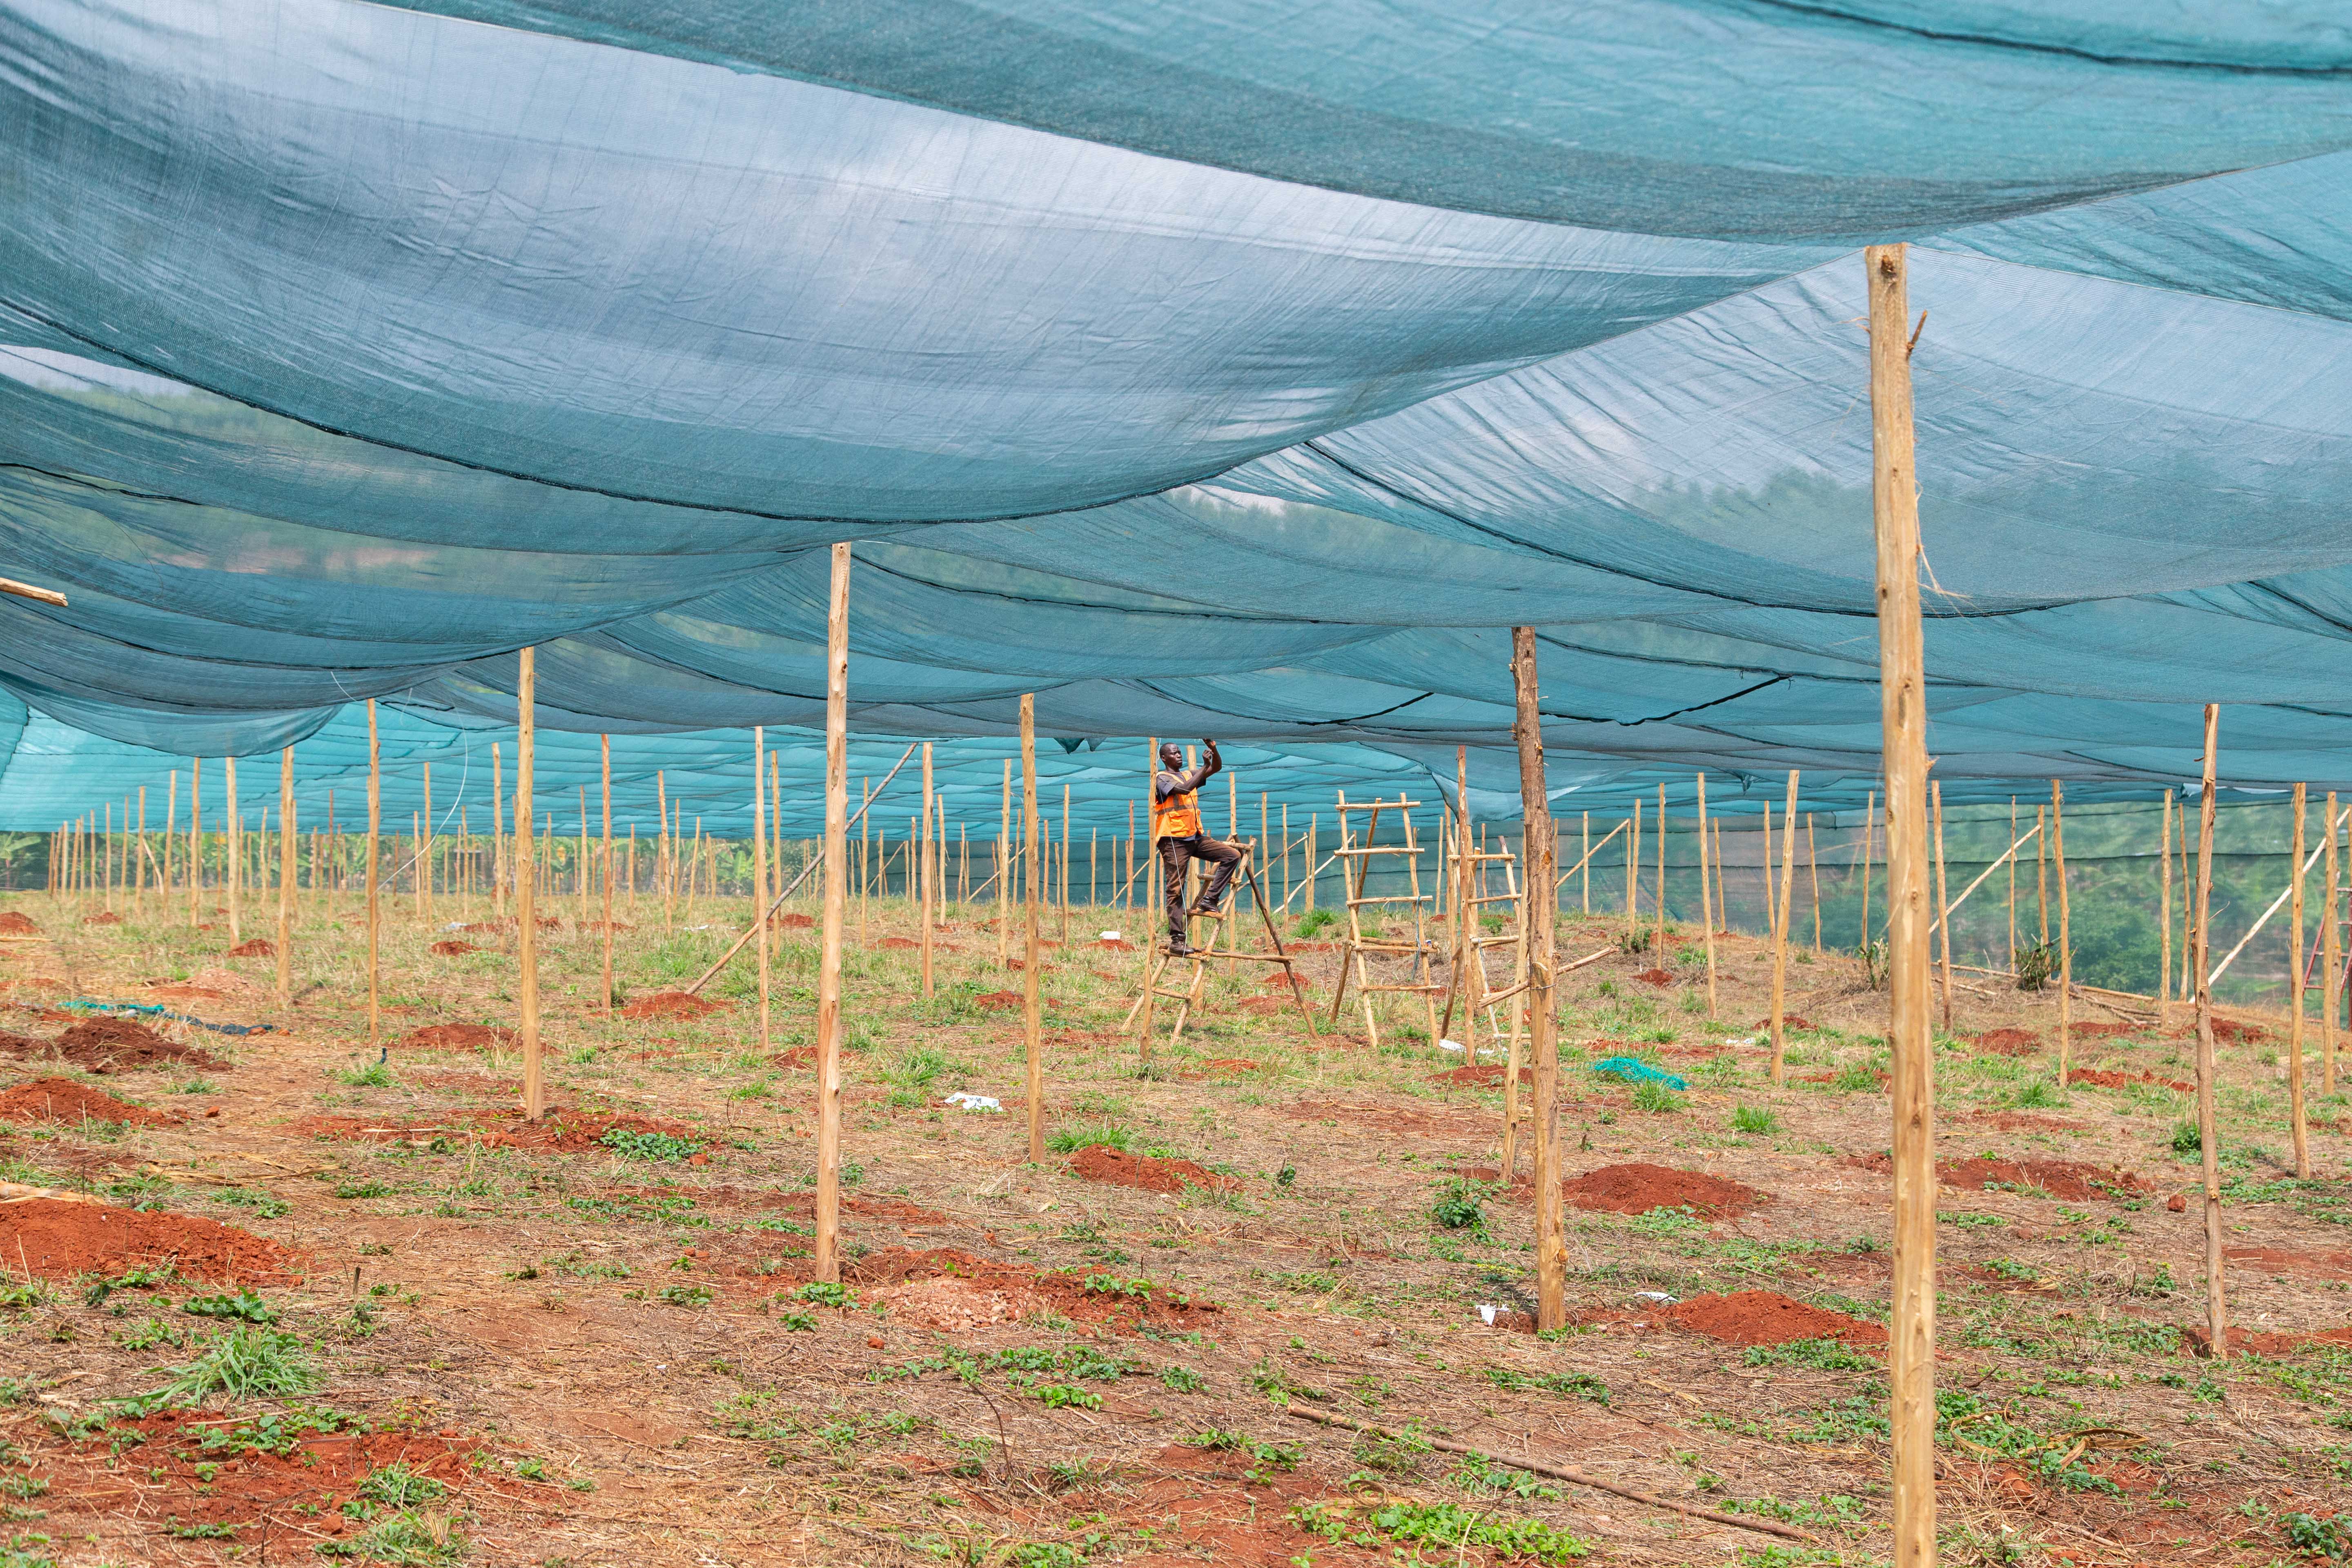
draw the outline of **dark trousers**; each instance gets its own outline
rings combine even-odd
[[[1157,845],[1163,868],[1165,905],[1171,942],[1185,944],[1188,930],[1184,895],[1185,878],[1189,861],[1196,858],[1213,863],[1215,867],[1202,892],[1200,902],[1213,907],[1222,901],[1243,852],[1233,845],[1218,841],[1203,833],[1187,837],[1169,837],[1159,838]]]

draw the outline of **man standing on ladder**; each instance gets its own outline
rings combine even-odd
[[[1242,851],[1205,835],[1196,798],[1198,787],[1223,768],[1214,740],[1202,739],[1202,761],[1196,768],[1185,769],[1181,748],[1172,741],[1161,744],[1153,791],[1152,833],[1163,868],[1165,904],[1169,931],[1169,952],[1174,956],[1190,956],[1188,915],[1213,915],[1219,909]],[[1189,862],[1196,858],[1212,862],[1217,868],[1188,912],[1183,895]]]

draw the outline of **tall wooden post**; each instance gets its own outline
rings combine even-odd
[[[2063,851],[2063,782],[2053,778],[2050,812],[2052,860],[2056,879],[2059,919],[2058,953],[2059,966],[2058,1085],[2063,1089],[2069,1080],[2071,1067],[2071,955],[2070,892]]]
[[[1000,969],[1009,968],[1012,885],[1014,876],[1014,842],[1012,836],[1012,759],[1006,757],[1003,762],[1000,834],[998,841],[997,910],[996,923]]]
[[[1794,828],[1799,788],[1799,771],[1792,770],[1789,773],[1787,800],[1781,823],[1780,883],[1775,902],[1773,966],[1770,998],[1771,1079],[1776,1085],[1785,1081],[1785,985],[1792,895]],[[1774,896],[1768,881],[1768,897]]]
[[[2337,796],[2332,790],[2326,795],[2326,899],[2323,916],[2323,1015],[2320,1035],[2323,1072],[2323,1093],[2331,1096],[2336,1091],[2336,1033],[2342,994],[2342,955],[2340,951],[2338,841],[2342,825],[2338,816]]]
[[[2291,928],[2289,987],[2291,1010],[2288,1067],[2292,1146],[2297,1179],[2308,1180],[2312,1176],[2306,1117],[2303,1041],[2306,999],[2304,902],[2306,785],[2299,781],[2293,787],[2293,855],[2291,864]]]
[[[493,915],[495,920],[503,921],[506,910],[508,875],[503,774],[500,745],[493,741],[490,749],[493,774],[491,799],[493,813],[491,826]]]
[[[276,951],[278,999],[280,1006],[291,1006],[292,952],[297,889],[297,861],[295,849],[297,829],[292,746],[281,748],[279,806],[279,894]]]
[[[583,933],[589,923],[591,879],[590,836],[583,784],[577,787],[578,819],[579,823],[578,849],[575,864],[575,889],[578,905],[575,925]]]
[[[602,807],[602,869],[603,895],[602,998],[608,1017],[613,1012],[614,927],[614,844],[612,827],[612,798],[609,733],[600,734],[600,761]]]
[[[1893,1314],[1890,1361],[1894,1568],[1931,1568],[1937,1558],[1934,1479],[1935,1204],[1932,1048],[1928,964],[1924,652],[1917,576],[1920,549],[1909,359],[1905,247],[1896,244],[1864,250],[1869,300],[1874,521],[1881,663],[1882,730],[1889,822],[1889,960],[1894,1190]]]
[[[771,958],[769,940],[768,847],[766,803],[764,798],[766,761],[763,726],[753,726],[753,739],[751,809],[754,846],[754,882],[752,898],[758,960],[757,967],[760,1001],[760,1038],[762,1054],[771,1050]],[[607,773],[607,857],[609,862],[609,777]],[[608,889],[606,952],[610,952]]]
[[[1940,937],[1941,1023],[1947,1036],[1952,1029],[1952,1003],[1951,925],[1946,871],[1944,818],[1940,793],[1940,781],[1930,781],[1937,928]]]
[[[1545,774],[1536,640],[1532,627],[1512,628],[1512,666],[1516,701],[1514,737],[1518,757],[1523,811],[1523,854],[1528,865],[1520,911],[1528,939],[1529,971],[1525,992],[1535,1070],[1532,1136],[1538,1330],[1559,1329],[1566,1324],[1565,1249],[1561,1214],[1561,1152],[1558,1135],[1559,1057],[1555,1004],[1556,854]]]
[[[842,542],[832,546],[827,631],[825,834],[816,1039],[817,1180],[813,1266],[819,1281],[839,1281],[838,1234],[840,1142],[841,966],[847,898],[846,793],[847,622],[851,558],[851,545]]]
[[[1022,770],[1024,944],[1024,1030],[1026,1083],[1028,1160],[1042,1163],[1045,1154],[1043,1094],[1039,858],[1040,854],[1034,737],[1034,694],[1024,693],[1020,704],[1020,737]]]
[[[178,772],[175,768],[170,774],[167,788],[166,823],[162,837],[163,852],[159,870],[158,918],[168,918],[171,898],[175,889],[173,875],[174,845],[176,838],[176,804]]]
[[[202,758],[192,758],[191,781],[191,817],[188,857],[189,878],[188,921],[192,930],[198,924],[203,873],[201,834],[201,785]]]
[[[545,1096],[542,1071],[537,963],[536,875],[533,813],[535,743],[535,648],[527,647],[520,650],[518,674],[518,725],[516,795],[513,807],[515,886],[520,963],[520,1007],[526,1119],[536,1121],[545,1112]]]
[[[146,786],[142,784],[138,789],[136,838],[138,848],[132,852],[132,907],[143,916],[143,896],[147,883],[148,868],[146,862],[148,852],[148,841],[145,823],[146,810]]]
[[[2200,824],[2191,952],[2197,1037],[2197,1111],[2200,1140],[2210,1353],[2217,1359],[2226,1358],[2228,1349],[2215,1097],[2216,1053],[2212,1019],[2208,935],[2216,805],[2218,704],[2205,704]]]
[[[1656,821],[1657,834],[1656,875],[1654,891],[1655,906],[1655,944],[1658,966],[1664,967],[1668,962],[1666,951],[1666,889],[1665,886],[1667,831],[1666,791],[1663,781],[1660,784]]]
[[[227,889],[231,944],[241,944],[241,898],[244,855],[240,801],[238,795],[236,756],[225,759],[227,820]]]
[[[413,874],[415,902],[420,921],[429,929],[432,922],[432,878],[433,810],[430,760],[423,763],[423,789],[424,809],[416,830]]]
[[[934,834],[936,805],[932,743],[927,742],[922,746],[922,816],[920,840],[923,845],[920,924],[920,964],[922,994],[929,999],[933,994],[933,940],[935,893],[934,864],[930,850]]]
[[[1705,773],[1703,770],[1696,774],[1696,811],[1699,838],[1699,858],[1701,887],[1701,915],[1704,930],[1707,980],[1707,1016],[1711,1021],[1717,1016],[1716,935],[1717,915],[1715,898],[1719,889],[1712,889],[1709,863]]]
[[[367,1011],[368,1043],[378,1043],[380,1024],[380,841],[381,826],[380,749],[375,699],[367,700],[368,737],[368,826],[366,842]]]
[[[2160,968],[2157,998],[2159,1026],[2171,994],[2172,946],[2172,793],[2168,788],[2159,800],[2162,815],[2160,847]],[[2331,890],[2335,866],[2333,837],[2329,841],[2328,868]],[[2014,860],[2012,857],[2011,880],[2014,883]]]
[[[1633,798],[1626,850],[1626,906],[1627,935],[1629,947],[1638,930],[1638,879],[1643,802],[1638,795]]]

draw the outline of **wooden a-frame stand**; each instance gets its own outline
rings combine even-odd
[[[1247,884],[1274,952],[1267,953],[1245,952],[1230,946],[1227,941],[1240,895],[1239,888],[1230,888],[1232,901],[1215,915],[1187,915],[1187,942],[1194,920],[1211,921],[1210,943],[1181,958],[1166,951],[1164,933],[1155,934],[1148,946],[1143,985],[1122,1027],[1133,1027],[1140,1018],[1140,1058],[1147,1066],[1151,1059],[1156,1000],[1165,997],[1179,1004],[1169,1044],[1180,1042],[1193,1011],[1201,1002],[1211,961],[1221,960],[1276,964],[1285,977],[1310,1038],[1315,1035],[1314,1022],[1293,960],[1284,950],[1254,865],[1255,841],[1240,841],[1244,856],[1234,880]],[[1162,984],[1171,964],[1189,962],[1192,967],[1187,982],[1181,989],[1164,988]]]
[[[1520,994],[1526,982],[1524,949],[1520,932],[1517,855],[1507,847],[1491,851],[1473,848],[1458,854],[1459,887],[1463,889],[1462,923],[1465,933],[1456,943],[1441,1029],[1449,1033],[1457,1000],[1464,1009],[1465,1023],[1463,1043],[1467,1065],[1477,1061],[1476,1014],[1485,1009],[1490,1043],[1506,1037],[1493,1009]],[[1511,988],[1500,991],[1490,990],[1483,963],[1485,951],[1496,947],[1509,947],[1521,955]],[[1484,935],[1480,914],[1488,905],[1507,905],[1507,934]],[[1508,1037],[1515,1045],[1520,1036],[1515,1008]],[[1496,870],[1500,870],[1503,891],[1488,891]]]
[[[1377,993],[1419,994],[1424,1001],[1431,1047],[1441,1038],[1435,995],[1447,988],[1430,979],[1426,924],[1429,900],[1420,888],[1420,849],[1410,811],[1422,803],[1404,798],[1349,803],[1341,793],[1336,805],[1341,843],[1334,854],[1342,859],[1349,927],[1328,1022],[1336,1028],[1352,973],[1361,1003],[1370,1042],[1377,1048],[1380,1037],[1371,998]],[[1364,937],[1360,911],[1367,906],[1401,906],[1411,910],[1413,934],[1410,942]],[[1410,890],[1402,894],[1366,896],[1363,889],[1373,857],[1404,855]],[[1411,953],[1414,978],[1406,984],[1375,984],[1366,960],[1370,953]],[[1384,846],[1373,843],[1381,811],[1393,807],[1402,820],[1404,842]],[[1360,838],[1351,832],[1351,815],[1370,814]]]

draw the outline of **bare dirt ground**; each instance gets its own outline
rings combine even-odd
[[[552,1118],[520,1121],[512,936],[477,904],[387,922],[383,1049],[367,1047],[357,905],[305,909],[292,1008],[271,1002],[272,958],[231,958],[225,921],[126,910],[120,924],[26,895],[10,900],[38,930],[0,944],[0,1178],[102,1202],[0,1194],[0,1563],[17,1564],[341,1561],[561,1564],[1226,1563],[1877,1563],[1887,1552],[1884,1393],[1890,1199],[1882,995],[1837,954],[1790,964],[1789,1082],[1769,1081],[1764,944],[1723,937],[1712,1019],[1696,933],[1578,970],[1562,1012],[1572,1329],[1535,1337],[1528,1170],[1499,1171],[1500,1069],[1433,1047],[1397,1005],[1373,1048],[1351,1002],[1339,1033],[1311,1039],[1258,969],[1213,984],[1202,1017],[1145,1071],[1121,1022],[1139,980],[1139,918],[1096,910],[1049,923],[1046,1084],[1054,1157],[1024,1163],[1018,972],[999,968],[990,910],[951,910],[926,1000],[908,909],[877,905],[848,964],[846,1285],[810,1288],[813,958],[804,929],[787,933],[764,1047],[747,961],[726,974],[707,1013],[660,1000],[717,952],[744,907],[625,910],[616,966],[628,1005],[608,1017],[597,998],[600,933],[564,917],[542,940]],[[1964,974],[1939,1067],[1941,1524],[1948,1563],[2294,1563],[2351,1552],[2352,1397],[2352,1100],[2313,1096],[2315,1181],[2291,1179],[2279,1018],[2223,1047],[2222,1138],[2235,1354],[2201,1357],[2201,1245],[2183,1017],[2077,1001],[2076,1082],[2054,1082],[2055,998]],[[1810,1537],[1763,1535],[1466,1458],[1427,1438],[1557,1465]],[[1617,943],[1622,922],[1567,917],[1560,947],[1573,957]],[[1686,1084],[1637,1088],[1591,1068],[1632,1055]],[[75,999],[162,1008],[93,1033]],[[1380,1437],[1288,1417],[1283,1400],[1386,1430]],[[956,1089],[999,1099],[1004,1115],[942,1103]],[[1335,954],[1305,961],[1326,1002]]]

